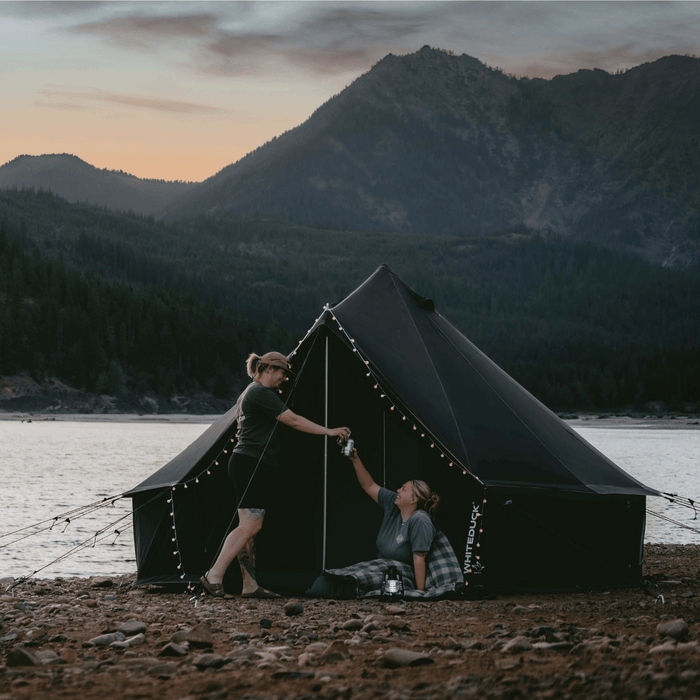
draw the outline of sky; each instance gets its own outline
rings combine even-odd
[[[0,2],[0,166],[22,154],[70,153],[97,167],[122,170],[142,178],[201,181],[273,138],[296,126],[388,54],[411,54],[426,45],[476,57],[487,65],[520,76],[548,78],[582,69],[625,70],[670,54],[700,55],[700,2],[602,2],[392,1],[252,1],[246,2]]]

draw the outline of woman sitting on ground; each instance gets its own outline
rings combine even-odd
[[[455,585],[462,582],[460,567],[446,537],[437,531],[432,521],[440,499],[423,480],[408,480],[395,492],[378,485],[364,466],[355,449],[350,459],[361,487],[384,511],[384,517],[376,541],[379,559],[350,566],[345,568],[323,571],[306,594],[316,597],[346,598],[374,594],[384,569],[397,562],[403,563],[403,579],[407,590],[425,592],[427,580],[426,558],[435,542],[440,539],[440,564],[445,580],[435,581],[435,594],[453,590]]]

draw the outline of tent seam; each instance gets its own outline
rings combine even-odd
[[[437,378],[440,388],[446,401],[453,419],[465,457],[466,457],[468,470],[472,473],[471,466],[467,449],[464,443],[463,437],[451,403],[439,374],[434,364],[433,359],[413,318],[409,312],[405,300],[400,291],[392,274],[391,280],[398,293],[398,295],[420,339],[426,354],[430,361],[434,373]],[[420,310],[425,313],[423,309]]]

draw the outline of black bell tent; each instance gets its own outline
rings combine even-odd
[[[349,425],[359,453],[376,481],[394,490],[410,478],[424,478],[443,498],[437,524],[450,540],[468,581],[506,590],[549,590],[633,585],[640,584],[647,495],[661,495],[624,472],[518,384],[435,311],[433,302],[417,294],[387,267],[383,266],[340,303],[326,307],[290,358],[298,377],[285,383],[282,398],[290,409],[323,425]],[[258,578],[262,585],[289,592],[303,591],[322,568],[338,568],[377,556],[374,543],[382,515],[360,489],[351,466],[334,441],[297,432],[279,424],[282,435],[282,461],[279,476],[289,496],[284,509],[266,514],[266,523],[258,538]],[[166,585],[194,583],[209,566],[229,528],[235,525],[236,497],[227,476],[227,464],[235,439],[236,422],[232,408],[173,460],[125,495],[132,497],[138,582]],[[241,584],[237,565],[230,567],[227,589]]]

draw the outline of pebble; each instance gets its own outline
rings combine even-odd
[[[362,621],[358,619],[350,619],[341,624],[341,628],[345,630],[358,630],[362,629],[363,625]]]
[[[297,601],[290,601],[284,605],[284,611],[285,615],[292,617],[301,615],[304,611],[303,605]]]
[[[170,678],[177,673],[177,668],[174,664],[170,663],[160,663],[150,667],[147,671],[149,675],[155,676],[159,678],[166,679]]]
[[[387,668],[397,668],[409,666],[417,666],[434,663],[434,660],[427,654],[403,649],[393,648],[386,651],[383,658],[384,664]]]
[[[517,654],[532,650],[532,645],[526,637],[519,636],[514,638],[505,644],[501,650],[505,653]]]
[[[209,648],[213,646],[214,642],[211,627],[208,623],[204,622],[197,625],[188,631],[185,636],[183,641],[186,641],[191,647],[198,648]]]
[[[188,651],[185,647],[180,645],[173,642],[169,642],[161,650],[158,655],[164,657],[183,657],[187,655]]]
[[[675,639],[679,639],[683,638],[688,634],[689,630],[687,623],[681,619],[675,619],[677,620],[663,621],[657,625],[657,632],[661,635],[671,637]]]
[[[92,587],[105,588],[112,587],[113,583],[112,579],[108,577],[101,576],[97,576],[90,579],[90,584]]]
[[[108,646],[114,642],[120,641],[124,641],[126,638],[124,634],[120,632],[114,632],[116,633],[104,634],[95,637],[83,643],[83,647],[90,646]]]
[[[391,615],[402,615],[406,614],[406,608],[398,605],[387,605],[386,612]]]
[[[119,627],[117,631],[122,633],[127,636],[131,636],[146,632],[149,626],[144,622],[134,619],[133,620],[129,620],[121,625]]]
[[[208,653],[195,656],[192,661],[193,665],[200,669],[200,670],[210,668],[219,668],[223,667],[225,662],[223,657],[219,654],[213,653]]]

